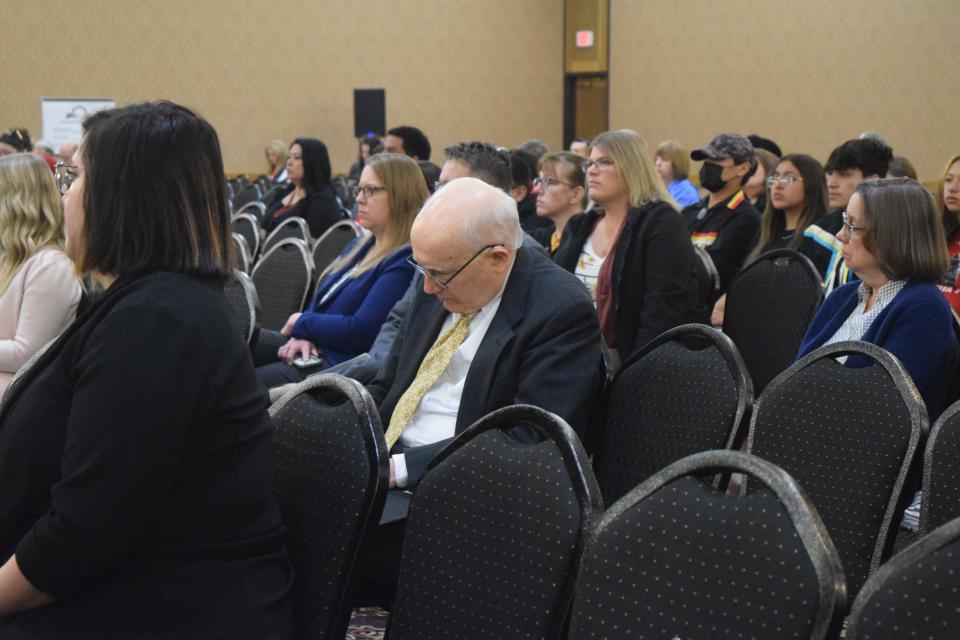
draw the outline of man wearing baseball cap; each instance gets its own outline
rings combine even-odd
[[[745,259],[758,240],[761,216],[741,189],[756,169],[755,149],[747,138],[738,134],[724,133],[715,137],[707,147],[691,151],[691,159],[704,162],[699,173],[700,185],[710,193],[699,203],[685,208],[682,214],[694,245],[704,248],[712,259],[720,276],[720,294],[725,293],[731,279],[742,267]]]

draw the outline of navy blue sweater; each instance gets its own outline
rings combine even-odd
[[[293,338],[311,340],[332,365],[368,351],[393,305],[401,298],[410,285],[415,270],[407,260],[411,254],[410,244],[404,245],[385,257],[374,267],[358,277],[349,279],[333,291],[334,285],[363,258],[373,245],[373,238],[360,238],[353,242],[365,242],[366,246],[346,266],[322,280],[308,311],[303,314],[292,329]],[[344,251],[344,256],[354,248],[352,243]]]
[[[880,346],[898,358],[911,376],[925,403],[932,423],[943,409],[958,361],[960,348],[949,304],[933,283],[910,281],[870,325],[862,340]],[[858,288],[861,282],[851,282],[835,290],[820,308],[800,346],[798,359],[822,345],[833,336],[858,305]],[[858,367],[869,366],[869,358],[853,356],[847,359],[847,366]]]

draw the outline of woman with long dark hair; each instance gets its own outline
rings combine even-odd
[[[781,158],[766,179],[768,196],[761,223],[760,239],[747,260],[747,264],[764,253],[775,249],[784,248],[796,250],[810,258],[823,277],[829,267],[830,252],[825,249],[820,250],[815,238],[806,233],[813,222],[827,214],[827,198],[826,183],[822,165],[813,157],[803,154],[791,154]]]
[[[331,164],[326,145],[320,140],[313,138],[297,138],[290,147],[286,162],[287,177],[290,183],[285,189],[279,192],[264,214],[262,225],[263,232],[267,234],[283,221],[291,217],[301,217],[308,223],[311,239],[317,239],[331,226],[343,218],[342,211],[331,186]]]
[[[87,118],[74,174],[62,176],[68,253],[81,272],[90,272],[105,291],[93,306],[74,322],[9,389],[0,415],[0,637],[59,639],[146,638],[290,638],[293,630],[288,594],[293,574],[283,546],[284,531],[272,489],[271,428],[266,398],[222,290],[231,268],[232,247],[219,141],[212,125],[186,108],[167,102],[137,104],[99,112]]]

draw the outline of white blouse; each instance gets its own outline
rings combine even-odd
[[[0,294],[0,397],[14,373],[38,350],[61,333],[74,320],[81,295],[81,289],[72,260],[57,248],[44,248],[27,260],[14,275],[8,286]]]

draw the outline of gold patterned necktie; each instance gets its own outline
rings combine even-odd
[[[462,315],[445,333],[441,335],[426,354],[413,381],[400,398],[391,416],[389,426],[385,435],[388,449],[393,447],[409,422],[427,391],[433,386],[449,364],[455,352],[465,339],[471,322],[478,312]]]

